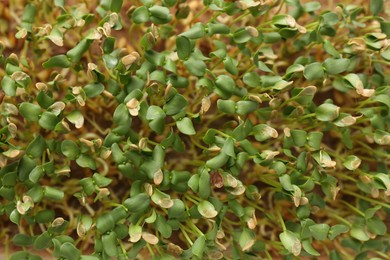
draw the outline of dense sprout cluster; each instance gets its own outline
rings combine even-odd
[[[390,177],[390,22],[386,19],[390,6],[386,0],[328,2],[295,0],[207,0],[201,1],[167,0],[33,1],[11,0],[0,3],[0,78],[1,82],[0,151],[0,236],[11,259],[40,259],[44,250],[59,259],[249,259],[316,256],[325,256],[331,259],[389,259]]]

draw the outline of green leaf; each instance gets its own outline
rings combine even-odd
[[[130,212],[132,212],[136,213],[145,211],[149,206],[150,204],[150,198],[147,194],[143,193],[140,193],[124,201],[123,204]]]
[[[192,176],[191,177],[188,181],[188,185],[194,192],[198,192],[199,188],[199,178],[200,178],[198,174],[196,174]]]
[[[341,234],[347,232],[349,229],[349,227],[345,225],[341,224],[338,224],[331,227],[328,236],[331,241]]]
[[[327,72],[327,73],[332,75],[339,74],[346,71],[347,70],[351,60],[343,58],[339,59],[331,58],[329,58],[324,61],[323,65]]]
[[[287,251],[291,253],[295,256],[297,256],[300,254],[302,246],[298,236],[297,234],[292,232],[293,231],[285,230],[284,232],[279,235],[279,237],[283,245],[287,250]]]
[[[1,82],[2,90],[4,91],[7,96],[15,96],[16,94],[16,90],[17,88],[16,83],[12,78],[8,76],[4,76]]]
[[[185,61],[184,64],[188,71],[189,72],[194,75],[200,77],[202,77],[205,73],[207,67],[205,63],[201,60],[191,57]]]
[[[374,140],[377,144],[382,145],[389,145],[390,143],[390,133],[387,132],[379,129],[376,129],[374,133]]]
[[[239,244],[241,248],[244,252],[249,250],[252,248],[256,241],[256,237],[255,233],[251,230],[247,228],[244,228],[240,235],[238,239]]]
[[[140,6],[135,9],[132,14],[132,19],[134,23],[139,24],[144,23],[148,21],[149,21],[150,17],[149,16],[149,12],[146,6]]]
[[[58,67],[63,68],[69,68],[71,65],[71,63],[66,55],[62,54],[61,55],[57,55],[50,58],[46,61],[42,63],[42,65],[45,69]]]
[[[350,233],[351,237],[352,237],[358,240],[363,241],[367,241],[371,238],[369,236],[364,229],[364,227],[357,226],[353,226],[351,229]]]
[[[21,214],[16,210],[18,209],[14,209],[9,216],[9,220],[13,223],[17,225],[19,225],[20,220],[21,218]]]
[[[255,72],[247,72],[249,73],[245,73],[243,77],[243,82],[247,85],[251,87],[256,87],[260,85],[261,79],[260,81],[260,76]]]
[[[196,39],[203,38],[205,34],[205,28],[203,24],[201,23],[196,23],[196,24],[192,26],[189,30],[187,30],[180,35],[180,36],[184,36],[188,38],[189,39]]]
[[[23,117],[30,121],[38,121],[40,116],[42,113],[42,108],[37,105],[30,103],[26,102],[22,102],[19,108],[19,111]]]
[[[336,119],[339,115],[340,107],[337,106],[333,104],[327,103],[325,103],[317,107],[315,111],[316,117],[319,121],[332,121]]]
[[[112,179],[105,177],[102,175],[98,173],[94,173],[92,177],[92,178],[95,182],[96,185],[101,188],[101,187],[105,187],[109,185],[112,181]]]
[[[229,34],[230,32],[230,28],[224,24],[220,23],[208,23],[208,32],[210,35],[219,34]]]
[[[185,206],[182,200],[178,199],[173,199],[174,204],[173,205],[173,206],[168,209],[168,214],[169,218],[173,218],[181,216],[185,213]]]
[[[327,238],[329,230],[330,230],[330,226],[327,224],[316,224],[311,226],[310,225],[309,229],[313,237],[317,240],[324,240]]]
[[[215,83],[217,87],[224,91],[225,91],[230,94],[234,93],[234,91],[236,87],[236,85],[233,79],[230,77],[226,75],[219,75],[216,80]]]
[[[78,127],[78,129],[82,127],[84,123],[84,118],[82,114],[79,110],[75,110],[71,112],[66,116],[66,117],[70,122],[74,124],[77,129]]]
[[[102,237],[103,248],[105,253],[109,256],[112,257],[114,257],[118,255],[117,248],[117,237],[115,233],[113,232],[108,233],[110,234],[104,234]]]
[[[34,183],[37,183],[41,178],[44,174],[44,170],[42,166],[38,165],[40,166],[33,167],[35,168],[29,173],[29,180]]]
[[[252,39],[252,37],[255,35],[252,33],[258,34],[257,30],[254,28],[252,29],[257,31],[252,32],[252,30],[250,29],[245,28],[241,28],[237,30],[233,33],[233,38],[235,42],[240,44],[241,43],[245,43]]]
[[[206,200],[204,200],[198,204],[197,207],[198,210],[201,215],[206,218],[212,218],[216,217],[218,213],[213,205],[213,204]]]
[[[229,156],[235,158],[236,155],[234,151],[234,142],[233,138],[229,137],[227,138],[226,138],[223,146],[221,150],[222,153],[224,153]]]
[[[19,251],[21,252],[16,252],[11,255],[9,259],[10,260],[18,260],[22,259],[35,260],[42,260],[42,258],[40,256],[31,254],[27,252],[23,251]]]
[[[249,113],[254,112],[257,108],[258,110],[258,103],[254,101],[238,101],[236,105],[237,109],[236,110],[237,114],[241,115],[245,115]]]
[[[311,1],[313,2],[308,2],[304,4],[303,5],[303,9],[307,12],[313,12],[320,9],[321,7],[321,5],[319,1]]]
[[[196,256],[201,259],[202,259],[203,255],[205,250],[206,242],[205,236],[201,235],[203,236],[198,237],[194,243],[191,248],[191,252]]]
[[[329,12],[324,12],[321,16],[323,20],[323,22],[327,25],[331,26],[336,25],[339,21],[338,14],[334,12],[331,12],[327,11]],[[324,40],[327,41],[329,40]]]
[[[279,181],[283,188],[284,189],[288,191],[293,191],[294,189],[293,185],[292,187],[291,179],[290,175],[286,174],[283,174],[283,175],[279,177]]]
[[[388,50],[382,52],[381,55],[385,60],[390,61],[390,49],[386,49]]]
[[[296,146],[301,147],[305,145],[307,140],[307,135],[306,131],[298,129],[291,129],[290,131],[293,141]]]
[[[51,200],[59,201],[64,199],[64,193],[63,191],[56,188],[46,186],[45,188],[44,186],[44,197]]]
[[[158,118],[151,121],[149,123],[150,128],[154,131],[159,134],[162,134],[164,132],[165,126],[165,121],[163,117],[162,118]]]
[[[370,0],[370,10],[374,16],[378,16],[383,10],[383,6],[384,2],[383,0]]]
[[[387,227],[385,223],[380,219],[377,217],[375,216],[371,218],[366,220],[366,224],[369,232],[376,235],[380,235],[382,236],[386,234],[387,232]]]
[[[110,9],[111,11],[116,13],[120,13],[122,7],[123,1],[124,0],[114,0],[112,1],[111,2]]]
[[[67,157],[71,160],[75,160],[79,157],[80,153],[80,149],[79,148],[73,141],[69,140],[64,140],[61,144],[61,152]]]
[[[94,159],[89,155],[85,154],[81,154],[76,160],[76,163],[81,167],[85,168],[89,168],[93,170],[96,170],[96,163]]]
[[[62,244],[60,248],[60,254],[61,256],[66,258],[67,259],[79,259],[80,255],[80,250],[79,250],[70,242],[66,242]]]
[[[175,94],[164,106],[164,110],[167,115],[174,115],[179,113],[186,108],[186,107],[188,103],[184,96],[183,96],[179,94]]]
[[[381,103],[385,105],[386,106],[388,111],[390,111],[390,96],[386,94],[380,94],[378,95],[377,95],[372,98],[373,100]]]
[[[172,20],[172,16],[170,13],[170,12],[169,8],[163,6],[153,5],[153,6],[149,8],[149,10],[151,17],[151,21],[156,24],[164,24],[169,22]]]
[[[92,98],[97,96],[101,94],[104,90],[104,85],[101,83],[90,83],[92,84],[88,84],[84,87],[84,91],[87,96],[87,97]]]
[[[37,158],[41,157],[43,153],[46,148],[46,142],[44,138],[40,135],[38,135],[29,145],[26,150],[26,154],[30,157],[33,158]]]
[[[165,6],[172,7],[175,5],[176,5],[177,1],[178,0],[165,0],[161,1],[163,2]]]
[[[324,40],[323,45],[324,49],[327,53],[331,55],[335,58],[340,58],[341,55],[340,54],[333,45],[331,41],[327,40]]]
[[[364,213],[365,214],[365,218],[368,219],[372,218],[375,214],[376,212],[382,208],[382,206],[378,205],[372,208],[367,209]]]
[[[51,247],[52,245],[52,238],[48,231],[45,231],[36,238],[34,242],[34,248],[38,250],[40,250]]]
[[[38,121],[40,126],[45,129],[50,130],[54,130],[55,127],[60,120],[59,119],[55,114],[51,112],[46,111],[44,112],[43,112],[39,120]]]
[[[308,253],[313,256],[320,256],[320,253],[313,248],[311,244],[311,241],[307,239],[305,240],[303,240],[302,243],[303,249]]]
[[[211,159],[209,159],[206,163],[207,167],[211,168],[212,169],[216,169],[220,168],[224,165],[225,165],[228,160],[229,160],[229,156],[226,154],[221,152],[216,156]]]
[[[347,168],[349,170],[353,170],[357,169],[360,165],[361,163],[361,159],[354,155],[350,155],[346,157],[344,163],[343,161],[343,166]]]
[[[74,47],[66,53],[66,55],[70,60],[70,61],[74,63],[79,62],[82,56],[89,48],[93,41],[94,40],[91,40],[84,38]]]
[[[35,221],[38,223],[44,224],[49,223],[53,221],[55,217],[55,212],[53,210],[49,210],[49,209],[47,210],[43,210],[37,213],[35,217]]]
[[[225,67],[226,71],[232,74],[233,75],[238,75],[239,72],[237,66],[237,60],[233,59],[230,57],[226,57],[223,62]]]
[[[230,100],[226,100],[218,99],[217,104],[218,110],[224,113],[229,114],[234,114],[236,110],[236,103],[234,101]]]
[[[113,214],[107,213],[98,217],[96,221],[96,226],[98,231],[102,233],[104,233],[108,231],[113,229],[116,223],[112,215]]]
[[[308,135],[308,141],[307,141],[309,146],[316,150],[320,149],[321,145],[322,137],[323,137],[323,133],[321,132],[310,132]]]
[[[260,142],[267,140],[271,138],[277,138],[278,136],[278,132],[273,128],[265,124],[260,124],[255,126],[254,125],[253,130],[252,130],[256,140]]]
[[[32,237],[25,234],[16,234],[12,239],[13,244],[17,245],[18,246],[30,246],[32,245],[34,240],[33,239]]]
[[[193,47],[190,41],[187,37],[183,36],[180,36],[176,38],[176,45],[178,57],[182,60],[186,60],[190,55],[192,52]]]
[[[196,132],[193,126],[191,119],[187,117],[184,117],[182,120],[178,121],[176,121],[176,125],[177,125],[179,131],[184,134],[189,135],[195,135],[196,133]]]
[[[311,81],[314,80],[322,79],[324,76],[324,70],[321,63],[317,62],[315,62],[306,66],[303,72],[303,74],[306,79]]]
[[[198,188],[199,196],[203,199],[208,199],[210,196],[211,191],[210,182],[210,175],[209,173],[204,167],[199,176],[198,183]]]
[[[148,120],[152,120],[161,118],[165,118],[165,114],[163,110],[160,107],[152,105],[152,106],[149,107],[147,111],[146,118]]]

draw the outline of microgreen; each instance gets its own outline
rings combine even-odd
[[[298,259],[310,257],[337,259],[389,259],[390,133],[390,25],[386,0],[357,1],[246,0],[240,1],[208,0],[201,1],[153,0],[127,1],[118,0],[74,1],[70,4],[63,0],[45,1],[33,0],[17,5],[11,0],[0,6],[0,237],[6,259],[44,259],[47,254],[57,259],[280,259]]]

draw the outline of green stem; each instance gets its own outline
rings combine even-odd
[[[200,203],[199,202],[193,198],[188,194],[186,194],[185,197],[186,199],[192,202],[196,205]]]
[[[185,227],[181,224],[179,224],[179,227],[182,232],[182,233],[187,241],[190,245],[191,247],[193,244],[193,242],[192,241],[185,230],[182,228]]]
[[[265,253],[268,259],[271,260],[273,259],[271,255],[270,254],[267,249],[265,249]]]
[[[308,114],[299,118],[301,120],[306,119],[311,117],[315,117],[317,115],[315,113],[311,113],[309,114]]]
[[[357,198],[370,202],[373,204],[376,204],[386,208],[390,209],[390,204],[385,203],[372,199],[369,198],[361,195],[357,193],[346,190],[341,190],[342,193],[354,196]]]
[[[382,252],[378,251],[375,251],[373,252],[380,256],[384,258],[385,259],[390,259],[390,256]]]
[[[280,209],[277,210],[277,216],[278,214],[279,221],[282,226],[283,232],[285,232],[287,230],[281,214],[280,211]]]
[[[245,11],[244,13],[237,17],[232,21],[231,20],[230,25],[232,25],[237,22],[241,20],[243,18],[250,14],[250,13],[249,11]]]
[[[190,23],[192,24],[195,20],[207,12],[209,7],[207,6],[204,7],[204,8],[193,17]]]
[[[249,205],[262,212],[265,210],[259,206],[255,203],[249,200],[246,200],[246,201]]]
[[[186,221],[188,222],[193,230],[201,236],[204,236],[204,233],[195,226],[197,225],[193,225],[195,224],[190,220]]]
[[[151,255],[154,256],[155,254],[152,248],[149,243],[146,243],[146,245]]]
[[[328,215],[336,219],[350,227],[352,226],[352,224],[344,218],[339,216],[339,215],[332,213],[329,212],[328,214],[330,214]]]
[[[340,202],[342,203],[348,207],[355,212],[364,217],[365,217],[365,214],[357,208],[350,204],[350,203],[343,201]]]
[[[389,67],[390,63],[390,62],[389,62],[382,60],[381,60],[374,59],[370,61],[374,62],[379,63],[386,65],[388,65]]]

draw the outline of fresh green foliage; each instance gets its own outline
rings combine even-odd
[[[390,38],[389,3],[384,0],[357,1],[249,0],[235,1],[213,0],[171,0],[15,1],[0,3],[0,237],[7,259],[43,259],[42,251],[58,259],[267,259],[318,257],[334,259],[390,259],[390,203]]]

